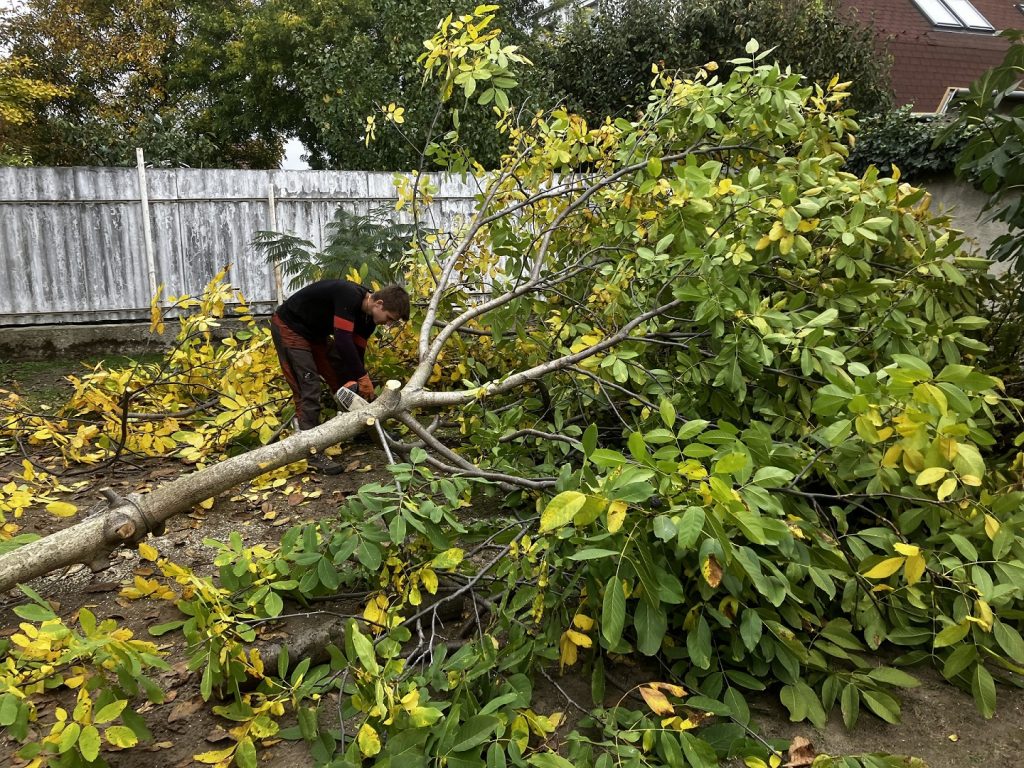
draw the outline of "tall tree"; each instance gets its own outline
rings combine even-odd
[[[222,43],[221,58],[232,55],[232,35],[255,4],[248,0],[231,0],[212,11],[202,4],[158,0],[101,2],[62,0],[29,0],[0,18],[0,49],[9,50],[11,58],[26,62],[25,76],[56,85],[62,91],[45,105],[38,103],[12,138],[27,148],[37,163],[57,165],[134,163],[134,146],[143,146],[156,162],[195,164],[257,165],[276,164],[281,154],[282,132],[270,121],[251,118],[263,104],[249,104],[238,110],[238,98],[233,101],[235,121],[209,120],[210,105],[226,101],[225,78],[209,78],[219,91],[182,76],[202,62],[208,74],[220,71],[221,61],[203,54],[211,48],[210,42]],[[259,57],[249,62],[249,74],[234,79],[233,85],[258,81]]]
[[[64,89],[47,82],[27,77],[22,74],[32,64],[27,59],[16,57],[0,61],[0,164],[24,164],[31,161],[27,148],[16,141],[17,129],[32,120],[34,111],[64,93]]]
[[[477,3],[464,1],[456,4],[439,0],[345,0],[329,4],[300,0],[269,0],[252,17],[242,36],[248,59],[272,49],[278,56],[277,96],[289,105],[288,127],[309,149],[311,166],[375,170],[392,170],[416,167],[429,138],[455,128],[452,118],[437,110],[435,93],[423,87],[420,79],[411,74],[424,50],[422,41],[433,36],[440,20],[450,13],[455,17],[472,10]],[[496,161],[501,143],[492,123],[490,107],[462,109],[458,126],[464,140],[486,164]],[[526,43],[526,25],[537,0],[518,0],[496,9],[508,43]],[[369,115],[379,124],[391,103],[403,105],[401,133],[384,135],[376,142],[367,142]]]
[[[553,48],[546,63],[556,88],[564,94],[570,106],[594,117],[621,113],[638,103],[651,79],[651,64],[660,62],[670,69],[691,69],[713,60],[726,69],[748,39],[754,38],[773,50],[772,57],[802,73],[811,81],[827,82],[837,73],[843,81],[853,81],[850,103],[861,112],[875,112],[889,105],[889,59],[877,50],[873,32],[842,13],[834,0],[701,0],[681,4],[670,0],[605,0],[596,14],[586,9],[577,12],[566,27],[554,33]]]

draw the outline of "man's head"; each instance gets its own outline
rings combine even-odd
[[[410,311],[410,297],[404,288],[398,285],[388,285],[375,292],[367,294],[364,303],[364,309],[367,314],[371,315],[375,324],[382,325],[389,325],[396,322],[408,320]]]

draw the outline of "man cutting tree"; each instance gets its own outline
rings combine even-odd
[[[328,279],[312,283],[293,294],[275,312],[271,321],[271,333],[283,372],[291,390],[299,429],[312,429],[320,424],[321,380],[325,381],[332,393],[345,386],[368,401],[374,397],[374,388],[364,363],[365,345],[377,326],[408,320],[410,301],[405,288],[392,284],[374,292],[347,280]],[[311,469],[326,474],[339,474],[343,466],[320,454],[315,454],[308,459]]]

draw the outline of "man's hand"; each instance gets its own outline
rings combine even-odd
[[[367,373],[365,374],[356,382],[357,386],[356,392],[368,402],[372,401],[375,395],[373,383]]]

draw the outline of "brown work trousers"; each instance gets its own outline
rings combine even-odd
[[[271,320],[271,334],[282,370],[292,392],[296,418],[300,429],[310,429],[319,425],[320,414],[321,378],[326,382],[332,393],[337,391],[342,385],[337,369],[337,358],[333,346],[325,342],[312,342],[298,334],[281,321],[275,312]]]

